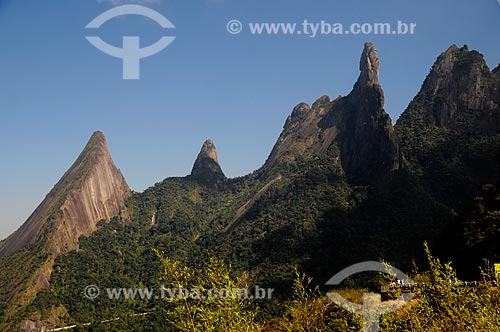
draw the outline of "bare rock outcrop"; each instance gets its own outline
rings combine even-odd
[[[377,50],[374,44],[368,41],[365,45],[363,52],[361,56],[359,68],[361,72],[358,82],[359,84],[364,85],[369,83],[374,84],[379,84],[380,61],[377,54]]]
[[[310,158],[326,154],[334,150],[339,155],[334,159],[339,161],[339,167],[355,182],[368,182],[375,177],[400,168],[400,157],[398,140],[395,134],[390,117],[384,110],[384,94],[379,82],[380,63],[375,45],[371,43],[366,43],[360,59],[360,74],[351,93],[345,97],[339,97],[333,100],[326,96],[321,97],[313,103],[312,107],[305,103],[298,104],[286,121],[284,129],[265,164],[261,170],[261,176],[265,176],[271,172],[273,167],[281,163],[292,162],[299,158]]]
[[[83,235],[89,235],[96,230],[99,220],[109,220],[125,211],[125,201],[132,194],[124,178],[112,160],[106,139],[101,132],[95,132],[77,159],[23,225],[3,242],[0,251],[0,259],[11,260],[28,269],[22,271],[23,278],[6,281],[1,285],[8,291],[4,294],[9,303],[5,316],[11,318],[8,322],[0,322],[0,329],[13,330],[13,318],[25,310],[41,289],[50,288],[50,278],[55,258],[59,255],[73,249],[77,249],[79,237]],[[19,331],[45,331],[46,327],[37,319],[28,319],[16,327]],[[39,260],[34,266],[30,266],[33,260]],[[31,252],[31,256],[26,256],[26,251]],[[33,259],[44,256],[43,260]]]
[[[498,176],[498,153],[500,146],[500,66],[491,71],[483,57],[478,51],[470,50],[465,44],[462,48],[452,44],[436,60],[418,93],[400,117],[395,127],[401,143],[401,148],[406,164],[421,175],[432,193],[440,200],[457,210],[463,208],[458,202],[469,201],[482,185],[490,182]]]
[[[95,132],[78,158],[24,224],[6,240],[5,244],[0,249],[0,257],[10,255],[21,249],[33,244],[43,242],[44,249],[55,257],[61,253],[77,248],[80,235],[88,235],[97,229],[97,222],[101,220],[107,220],[118,215],[125,206],[125,201],[131,194],[129,187],[121,173],[114,164],[104,135],[100,132]]]
[[[494,109],[498,109],[499,95],[498,83],[494,79],[495,72],[491,72],[482,55],[476,51],[470,51],[467,46],[459,47],[452,45],[438,57],[424,83],[420,92],[401,119],[405,121],[405,117],[415,109],[419,109],[419,112],[426,112],[425,117],[427,121],[438,126],[448,127],[453,126],[457,119],[457,115],[462,112],[470,112],[476,110],[486,112]]]
[[[226,178],[220,166],[217,153],[216,148],[212,140],[206,140],[203,145],[196,159],[192,169],[190,177],[202,183],[210,185],[220,185]]]

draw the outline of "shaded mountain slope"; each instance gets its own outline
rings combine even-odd
[[[260,285],[276,288],[276,297],[286,297],[295,264],[322,283],[345,266],[362,261],[384,259],[404,270],[410,269],[413,261],[419,263],[424,240],[434,247],[443,242],[449,228],[454,226],[458,209],[467,203],[482,184],[496,180],[494,161],[500,147],[498,143],[498,87],[500,68],[490,72],[479,53],[454,46],[440,56],[418,94],[393,129],[390,117],[384,110],[384,94],[378,80],[380,65],[375,45],[366,43],[360,61],[360,72],[351,94],[331,100],[327,95],[319,98],[311,105],[300,103],[294,108],[266,162],[259,170],[239,178],[227,179],[222,171],[213,142],[205,141],[190,173],[187,177],[169,178],[126,200],[127,218],[115,218],[109,223],[100,223],[90,236],[82,238],[79,251],[71,251],[57,257],[51,277],[51,287],[40,292],[33,303],[20,315],[24,318],[35,317],[38,323],[53,327],[71,323],[105,320],[141,312],[162,312],[164,303],[127,301],[111,302],[104,297],[90,301],[83,296],[83,287],[92,283],[103,287],[157,287],[160,266],[150,248],[157,248],[167,256],[192,266],[203,263],[210,256],[215,255],[230,263],[235,272],[249,271]],[[144,330],[169,330],[160,316],[144,325]],[[23,254],[24,259],[44,261],[45,257]]]
[[[384,109],[384,94],[378,80],[380,65],[375,46],[371,43],[366,43],[360,59],[360,75],[351,93],[345,97],[340,97],[332,101],[328,96],[323,96],[314,102],[312,107],[305,103],[298,104],[286,121],[284,129],[261,171],[266,175],[275,166],[281,163],[292,162],[299,156],[309,158],[325,154],[327,150],[337,148],[338,152],[337,160],[341,165],[343,169],[352,180],[365,183],[377,176],[381,176],[399,168],[399,145],[389,116]]]
[[[438,57],[420,91],[399,119],[395,127],[401,142],[401,149],[412,172],[420,176],[431,194],[438,200],[447,204],[453,208],[459,210],[463,201],[470,200],[477,194],[482,184],[493,181],[499,176],[498,159],[500,155],[500,82],[498,78],[498,70],[491,72],[481,54],[476,51],[469,51],[466,46],[459,48],[454,45]]]

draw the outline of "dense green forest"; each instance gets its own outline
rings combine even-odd
[[[191,174],[185,177],[168,178],[139,193],[133,193],[120,215],[108,221],[99,221],[97,231],[79,239],[78,249],[59,255],[51,268],[50,287],[43,287],[32,303],[20,303],[17,315],[8,310],[13,290],[26,290],[34,283],[29,274],[48,258],[41,248],[33,245],[1,261],[0,317],[17,322],[29,319],[54,327],[75,325],[74,331],[360,331],[361,317],[345,311],[328,300],[325,282],[345,267],[364,261],[383,261],[405,272],[421,285],[410,303],[397,311],[384,316],[380,323],[381,331],[494,331],[500,329],[500,302],[497,279],[491,269],[493,263],[500,263],[500,168],[500,95],[499,70],[490,71],[480,53],[453,45],[439,57],[419,92],[394,127],[383,107],[384,95],[378,79],[378,61],[375,46],[367,42],[361,60],[361,74],[350,95],[332,100],[324,95],[311,105],[300,103],[295,107],[268,159],[261,168],[245,176],[229,179],[223,175],[212,141],[205,142]],[[125,297],[109,298],[108,288],[160,290],[164,287],[196,287],[206,289],[214,285],[218,287],[268,288],[274,291],[269,300],[169,300],[153,297],[139,300]],[[394,281],[380,275],[366,274],[347,279],[341,292],[347,299],[360,303],[364,292],[379,292],[381,286]],[[462,287],[457,280],[483,280],[479,287]],[[87,286],[99,287],[100,296],[88,298]]]
[[[227,225],[231,222],[237,206],[249,199],[262,185],[251,186],[248,177],[229,181],[224,189],[215,189],[190,180],[169,179],[140,194],[135,194],[129,201],[130,219],[115,218],[109,223],[101,222],[99,231],[80,241],[80,250],[58,257],[53,270],[50,289],[41,292],[28,311],[40,313],[41,319],[50,321],[62,316],[61,325],[100,322],[120,317],[119,321],[93,324],[89,331],[131,331],[153,331],[173,329],[169,316],[176,304],[162,299],[110,299],[104,294],[92,300],[85,297],[84,288],[88,285],[96,285],[102,288],[152,288],[158,290],[172,274],[164,272],[162,261],[153,250],[153,247],[172,262],[176,261],[201,275],[208,273],[203,268],[212,257],[219,257],[228,264],[220,274],[233,278],[246,274],[250,275],[248,282],[263,287],[272,287],[276,292],[271,300],[252,302],[252,320],[259,324],[275,326],[277,320],[290,319],[288,310],[319,310],[311,314],[325,315],[323,323],[345,326],[360,326],[356,317],[338,308],[320,296],[328,290],[323,285],[327,278],[349,263],[361,258],[362,253],[354,248],[338,255],[339,240],[345,235],[345,246],[355,238],[370,235],[356,228],[357,223],[347,224],[355,216],[361,216],[377,206],[384,198],[379,194],[374,194],[377,200],[372,203],[361,204],[371,193],[358,187],[355,193],[349,191],[347,186],[332,186],[327,177],[311,176],[331,163],[315,160],[304,173],[293,171],[297,178],[287,184],[284,179],[259,201],[258,211],[265,211],[266,204],[273,205],[273,211],[254,216],[259,223],[253,223],[254,237],[240,238],[237,232],[227,234]],[[421,241],[419,257],[423,258],[418,265],[439,275],[417,274],[417,278],[429,278],[429,288],[422,289],[418,296],[428,301],[419,309],[404,309],[431,316],[414,316],[415,322],[408,323],[395,313],[384,321],[388,331],[396,331],[395,325],[422,324],[436,315],[435,310],[443,310],[434,301],[451,301],[445,305],[454,306],[453,298],[467,295],[478,302],[466,305],[477,306],[481,302],[482,309],[495,308],[497,289],[485,287],[476,289],[446,288],[444,298],[436,298],[436,288],[443,287],[448,277],[439,273],[456,273],[447,265],[429,265]],[[472,247],[481,246],[480,253],[491,260],[498,259],[497,240],[500,233],[499,206],[500,195],[497,186],[485,186],[481,196],[474,199],[472,207],[461,216],[464,242],[459,247],[465,250],[474,244],[469,251],[472,258],[475,252]],[[298,267],[314,278],[308,287],[312,290],[319,285],[313,298],[307,297],[300,306],[293,297],[295,272]],[[406,225],[402,225],[397,236],[406,236],[394,245],[394,250],[404,248],[404,242],[417,241]],[[290,224],[275,226],[266,220],[272,220],[273,212],[290,219]],[[306,182],[311,191],[306,193],[289,189],[295,181]],[[332,246],[319,247],[317,243],[327,243],[317,235],[332,236],[340,229],[341,235],[337,234]],[[262,243],[258,235],[272,230],[277,233],[272,241]],[[267,194],[283,204],[283,212],[266,200]],[[345,224],[328,229],[327,221],[333,216],[336,222],[343,219]],[[467,268],[475,268],[480,280],[479,266],[484,264],[473,259]],[[317,204],[334,196],[337,205],[333,211],[330,204]],[[392,258],[404,262],[406,252],[396,251]],[[349,212],[349,206],[356,206],[356,198],[362,212]],[[232,213],[223,214],[228,203],[235,202]],[[286,206],[297,206],[298,199],[305,209],[291,210]],[[323,217],[325,222],[306,224],[304,220],[316,220]],[[373,281],[362,279],[360,287],[373,285]],[[498,309],[491,311],[492,319],[498,319]],[[398,181],[408,175],[401,174],[390,181]],[[333,258],[326,257],[327,252],[338,253]],[[412,260],[407,260],[407,266],[410,271]],[[450,324],[456,317],[451,316],[446,324]],[[490,303],[483,303],[482,293]],[[480,240],[474,240],[470,236],[481,236]],[[333,172],[331,180],[338,185]],[[383,183],[384,188],[390,187],[391,183]],[[319,258],[310,256],[319,252]],[[284,331],[302,331],[296,328]],[[337,265],[330,266],[336,259]]]

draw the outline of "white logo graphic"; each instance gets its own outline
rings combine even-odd
[[[361,305],[347,301],[339,293],[328,293],[327,295],[330,300],[339,306],[353,313],[360,314],[363,318],[363,332],[379,332],[379,320],[381,315],[395,311],[410,301],[414,294],[404,294],[396,300],[384,302],[381,302],[381,298],[380,294],[368,293],[363,294],[363,304]],[[403,272],[393,267],[385,265],[379,262],[370,261],[353,265],[344,269],[327,281],[326,285],[339,285],[345,279],[357,273],[369,271],[384,272],[392,275],[399,280],[404,280],[409,283],[414,283]]]
[[[243,29],[243,24],[238,20],[232,20],[228,22],[226,26],[228,32],[232,34],[239,34]]]
[[[151,56],[161,51],[174,41],[176,37],[166,36],[163,37],[155,43],[145,48],[140,48],[140,38],[136,36],[123,36],[123,47],[119,48],[108,44],[98,37],[94,36],[87,36],[86,39],[95,47],[108,55],[123,59],[123,79],[140,79],[140,59]],[[100,27],[106,22],[111,19],[120,16],[133,14],[147,17],[155,21],[162,27],[167,29],[175,27],[169,20],[157,12],[149,8],[138,5],[125,5],[113,8],[103,13],[91,21],[86,27],[96,29]]]

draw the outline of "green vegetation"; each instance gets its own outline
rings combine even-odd
[[[36,295],[34,289],[36,284],[32,277],[35,272],[48,260],[49,256],[43,253],[38,246],[32,245],[13,255],[0,260],[0,327],[7,328],[15,324],[20,322],[22,317],[25,313],[23,312]],[[1,325],[6,321],[10,325]]]
[[[493,185],[485,185],[480,196],[475,199],[473,208],[466,218],[465,225],[465,229],[466,245],[483,258],[491,261],[500,262],[500,187]]]
[[[79,249],[57,257],[53,267],[49,289],[43,290],[26,310],[9,311],[13,292],[29,288],[28,275],[47,259],[32,248],[0,261],[0,318],[17,321],[33,316],[52,326],[77,324],[80,331],[340,331],[360,331],[360,318],[333,305],[324,295],[327,289],[318,287],[344,267],[366,260],[383,260],[407,272],[415,265],[427,272],[414,274],[414,279],[425,283],[411,303],[398,311],[383,317],[382,331],[496,331],[499,323],[499,289],[486,285],[476,288],[457,287],[452,281],[463,275],[478,279],[483,257],[495,262],[499,259],[500,197],[498,186],[481,186],[499,179],[497,159],[500,150],[499,111],[485,107],[471,110],[470,105],[499,105],[498,71],[489,74],[479,54],[461,49],[457,59],[452,73],[432,71],[422,89],[394,128],[400,140],[402,168],[383,172],[369,167],[390,161],[377,159],[377,154],[359,154],[341,145],[352,145],[351,149],[371,149],[367,142],[347,142],[352,136],[335,138],[329,146],[318,145],[321,153],[302,145],[317,140],[317,129],[309,123],[308,131],[300,131],[300,118],[294,125],[297,131],[284,157],[271,166],[240,178],[226,179],[217,164],[210,160],[200,161],[198,176],[166,179],[141,193],[135,193],[127,202],[127,213],[106,223],[101,221],[96,232],[80,239]],[[153,298],[138,300],[128,298],[108,299],[106,288],[161,288],[162,283],[177,287],[248,287],[255,285],[276,290],[270,301],[209,300],[162,301]],[[364,174],[349,175],[349,158],[371,155],[361,162]],[[479,100],[471,85],[470,75],[475,75],[486,83]],[[91,300],[83,295],[87,285],[97,285],[103,294]],[[431,257],[429,247],[441,257],[453,258],[458,270]],[[360,301],[361,288],[341,291],[345,297]],[[388,117],[384,115],[365,120],[380,122],[392,133]],[[356,106],[343,99],[340,106],[350,109]],[[352,288],[367,287],[355,279]],[[334,117],[344,113],[324,109]],[[372,291],[380,277],[367,285]],[[429,244],[424,253],[419,249],[424,242]],[[345,119],[344,125],[351,126],[354,119]],[[379,139],[375,132],[366,141]],[[365,124],[361,123],[353,129],[361,131]],[[8,289],[16,281],[21,288]],[[355,112],[347,112],[345,117],[354,117]],[[363,138],[362,131],[354,140]]]
[[[457,284],[457,275],[450,263],[442,264],[440,260],[432,257],[427,246],[426,249],[430,271],[413,277],[416,282],[425,283],[425,286],[417,290],[414,299],[409,304],[392,314],[383,317],[380,330],[397,332],[416,331],[427,331],[431,332],[438,331],[498,331],[500,327],[500,288],[486,284],[492,281],[498,282],[493,273],[484,274],[484,284],[479,287],[464,287]]]
[[[127,331],[133,326],[135,331],[168,331],[193,329],[192,320],[202,311],[205,318],[196,324],[197,329],[218,331],[221,327],[208,327],[215,321],[234,320],[233,331],[250,320],[264,331],[358,331],[360,322],[357,317],[333,305],[327,298],[320,296],[326,290],[314,288],[309,279],[295,274],[297,266],[321,284],[344,267],[363,260],[382,258],[402,269],[410,269],[413,260],[422,266],[426,259],[417,248],[426,240],[432,243],[439,241],[444,225],[452,220],[448,209],[431,198],[417,178],[405,170],[394,173],[367,186],[351,186],[345,179],[333,152],[327,155],[313,158],[299,158],[293,163],[279,164],[267,178],[258,178],[256,174],[226,181],[221,187],[200,183],[190,177],[168,179],[129,199],[127,204],[129,215],[128,219],[115,218],[108,223],[100,222],[98,231],[80,239],[80,250],[57,257],[52,273],[50,290],[43,290],[25,313],[34,313],[43,321],[61,326],[77,323],[92,323],[91,327],[81,326],[82,330],[101,331]],[[160,288],[162,284],[179,285],[207,287],[211,283],[234,285],[245,283],[276,289],[272,300],[250,302],[176,303],[154,300],[109,299],[105,295],[93,300],[87,299],[83,292],[86,285],[98,285],[104,293],[105,288]],[[239,217],[237,227],[227,228],[244,205],[246,211]],[[160,261],[152,248],[156,248],[164,257]]]
[[[500,292],[498,288],[487,284],[492,281],[498,281],[493,274],[484,274],[484,283],[479,287],[464,287],[458,284],[456,273],[450,263],[442,264],[439,259],[433,258],[426,244],[425,249],[429,266],[429,271],[414,275],[413,279],[420,285],[410,303],[393,313],[383,316],[380,325],[381,331],[495,331],[500,328]],[[284,315],[262,322],[256,322],[257,312],[255,307],[234,299],[218,300],[177,300],[177,307],[166,316],[182,331],[214,331],[227,332],[246,331],[293,332],[359,331],[361,327],[361,318],[339,308],[322,295],[318,287],[312,286],[312,279],[296,271],[293,286],[293,300],[287,304]],[[181,266],[179,262],[174,262],[167,258],[161,257],[165,269],[163,276],[172,281],[171,285],[180,287],[195,286],[201,289],[223,287],[248,286],[246,278],[232,278],[230,270],[219,260],[211,259],[206,268],[194,270]],[[342,293],[347,298],[355,292],[347,290]]]
[[[239,291],[234,294],[234,290],[248,290],[249,286],[246,273],[236,278],[232,278],[230,268],[221,261],[212,257],[203,268],[190,268],[182,265],[178,262],[173,261],[167,257],[163,257],[157,252],[163,266],[162,280],[165,282],[164,287],[178,290],[199,291],[199,293],[187,294],[179,293],[170,300],[177,305],[167,314],[169,322],[180,331],[189,332],[246,332],[259,331],[255,322],[256,310],[251,310],[248,299],[238,297]],[[231,292],[231,296],[220,296],[219,291],[226,291]]]
[[[103,323],[95,323],[88,327],[79,327],[76,331],[155,331],[151,328],[161,328],[166,331],[187,331],[201,331],[234,332],[244,331],[279,332],[327,332],[360,331],[362,324],[361,317],[341,309],[331,302],[313,282],[312,278],[296,271],[292,288],[292,299],[280,305],[284,309],[282,315],[265,320],[259,320],[259,306],[254,300],[229,297],[222,298],[180,297],[165,300],[169,305],[169,309],[146,316],[124,316],[119,320]],[[500,327],[500,289],[487,283],[495,278],[491,273],[484,273],[485,282],[479,287],[464,287],[458,284],[456,273],[450,263],[442,264],[439,259],[432,257],[427,246],[425,248],[429,266],[427,272],[414,275],[412,279],[422,286],[416,289],[413,299],[406,305],[394,312],[383,316],[380,322],[380,332],[467,331],[497,331]],[[158,254],[163,268],[161,277],[166,287],[207,290],[216,289],[248,288],[250,279],[247,273],[236,278],[231,268],[221,261],[212,257],[200,268],[191,268]],[[359,291],[350,289],[335,290],[351,301],[361,301]],[[387,280],[384,275],[374,278],[380,280]]]

